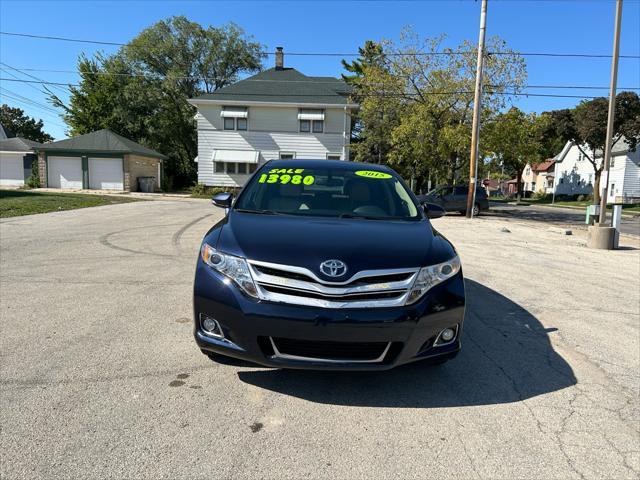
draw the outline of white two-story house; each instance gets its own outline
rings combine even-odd
[[[198,183],[210,186],[241,187],[260,164],[272,159],[331,159],[348,160],[351,131],[351,113],[357,106],[349,101],[350,87],[342,80],[331,77],[315,77],[307,76],[292,68],[284,68],[284,51],[279,47],[276,52],[275,67],[211,93],[189,100],[199,110],[196,116],[198,139]]]
[[[633,153],[623,138],[613,145],[608,183],[608,194],[607,203],[634,203],[640,201],[640,146]],[[556,195],[592,194],[595,175],[593,166],[576,145],[568,141],[562,151],[555,158],[555,170],[554,187]],[[596,162],[600,165],[603,159],[601,152],[596,152]],[[604,173],[600,183],[601,193],[605,184]],[[591,155],[586,146],[582,148]]]

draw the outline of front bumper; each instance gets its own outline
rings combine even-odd
[[[266,302],[246,297],[233,283],[198,259],[194,286],[195,340],[202,351],[226,355],[270,367],[308,369],[341,370],[383,370],[414,361],[454,355],[461,347],[460,339],[464,317],[465,297],[462,272],[432,289],[414,305],[395,308],[345,309],[328,309]],[[383,356],[374,363],[341,359],[335,361],[299,359],[292,355],[281,355],[273,349],[273,338],[320,342],[364,342],[389,344]],[[224,334],[224,339],[213,338],[205,334],[200,325],[200,313],[217,320]],[[457,326],[457,334],[453,342],[441,346],[432,346],[436,337],[444,328]]]

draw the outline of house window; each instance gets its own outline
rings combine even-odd
[[[610,166],[612,169],[615,165],[615,160],[613,156],[610,159]]]
[[[313,120],[301,119],[299,126],[300,132],[305,133],[311,133],[309,132],[318,133],[323,133],[324,127],[324,120]]]
[[[240,118],[224,117],[224,130],[233,130],[246,131],[248,123],[246,118]]]
[[[560,178],[560,184],[563,184],[564,182],[564,178]]]
[[[279,159],[284,160],[288,160],[297,158],[294,152],[280,152],[279,157]]]
[[[312,120],[312,125],[313,133],[323,133],[323,129],[324,121],[322,120],[314,120],[313,122]]]
[[[214,162],[214,173],[239,174],[245,174],[243,175],[254,173],[257,169],[258,165],[253,163],[239,162]]]
[[[327,159],[330,160],[341,160],[341,154],[336,154],[328,153],[326,156]]]

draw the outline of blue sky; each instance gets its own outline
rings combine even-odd
[[[453,46],[465,39],[477,41],[480,4],[474,1],[314,1],[130,1],[0,1],[0,31],[118,42],[127,42],[148,25],[172,15],[183,15],[204,25],[221,25],[233,20],[270,50],[282,45],[289,52],[353,52],[368,39],[397,38],[403,26],[410,25],[423,36],[449,35],[448,43]],[[543,1],[489,0],[487,35],[501,35],[513,49],[523,52],[542,52],[611,54],[615,3],[608,0]],[[13,67],[46,70],[74,70],[80,53],[90,55],[97,51],[114,52],[118,47],[39,40],[0,35],[0,61]],[[575,85],[608,86],[610,72],[610,59],[526,57],[530,85]],[[52,109],[40,87],[0,80],[2,102],[21,107],[30,115],[44,120],[46,130],[59,139],[65,137],[64,123]],[[624,0],[621,54],[640,55],[640,1]],[[285,58],[285,63],[311,75],[338,75],[342,71],[339,57],[290,57]],[[516,105],[528,111],[540,111],[574,106],[580,99],[527,97],[518,99]],[[618,87],[640,88],[640,59],[621,59]],[[48,81],[73,82],[77,80],[76,74],[31,70],[31,74]],[[607,95],[607,90],[539,90],[535,93]],[[3,65],[0,78],[13,78]],[[21,73],[9,71],[16,77],[25,78]],[[271,56],[265,63],[268,67],[273,60]]]

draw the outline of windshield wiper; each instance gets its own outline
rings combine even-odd
[[[386,221],[393,220],[409,221],[411,218],[395,216],[379,216],[359,215],[348,213],[339,214],[339,218],[355,219],[378,220],[382,220]]]
[[[281,213],[270,210],[262,209],[248,209],[236,208],[235,211],[243,213],[261,214],[270,215],[280,215]]]
[[[358,215],[347,213],[343,213],[339,215],[339,218],[356,219],[378,220],[385,220],[389,218],[390,217],[381,217],[362,215]]]

